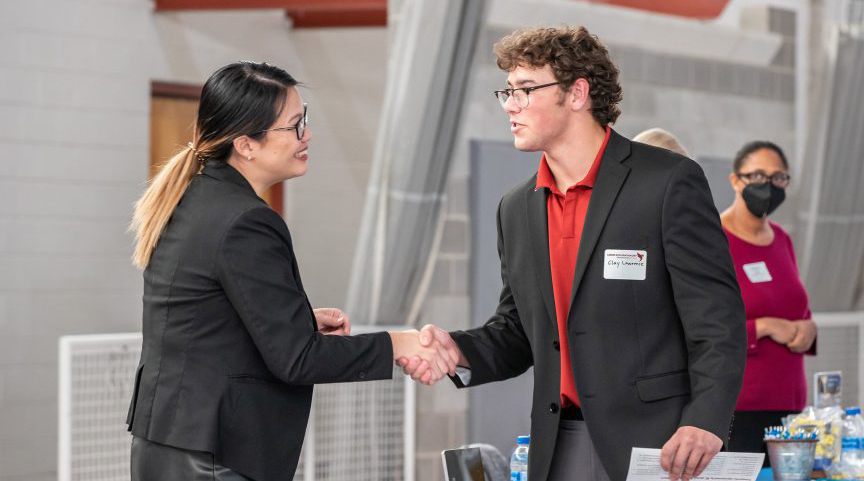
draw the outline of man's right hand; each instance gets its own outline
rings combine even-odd
[[[437,349],[440,359],[446,359],[448,367],[454,366],[446,372],[451,376],[455,375],[455,366],[469,367],[469,363],[462,353],[458,346],[452,339],[448,332],[429,323],[420,330],[420,344],[424,347]],[[396,358],[396,364],[403,368],[404,373],[411,376],[414,380],[430,385],[437,382],[436,370],[433,365],[417,356]]]
[[[423,370],[423,374],[411,377],[427,385],[433,384],[448,374],[455,373],[456,364],[437,342],[428,342],[422,345],[420,332],[413,330],[405,331],[392,331],[388,332],[391,338],[394,361],[398,363],[399,359],[417,359],[420,366]]]

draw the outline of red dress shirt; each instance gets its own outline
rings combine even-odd
[[[610,129],[606,127],[606,136],[586,176],[579,182],[567,189],[566,193],[561,193],[549,168],[544,154],[541,160],[537,177],[536,189],[546,188],[550,190],[547,199],[547,215],[551,276],[559,336],[561,373],[560,385],[562,406],[579,405],[572,367],[570,361],[567,331],[567,321],[571,300],[573,280],[579,246],[592,191],[606,146],[610,135]]]

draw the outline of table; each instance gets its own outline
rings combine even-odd
[[[755,481],[773,481],[773,474],[771,468],[763,468],[760,472]],[[827,478],[814,478],[814,481],[823,480],[827,480]]]

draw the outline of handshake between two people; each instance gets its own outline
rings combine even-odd
[[[461,351],[448,332],[432,324],[424,326],[421,330],[395,331],[389,332],[393,346],[393,354],[395,363],[402,368],[404,373],[416,381],[429,386],[433,385],[446,376],[455,376],[457,367],[469,367],[468,363]]]
[[[408,375],[414,380],[431,386],[446,376],[455,376],[457,366],[469,367],[462,353],[447,331],[430,324],[420,330],[388,331],[392,341],[394,362]],[[350,335],[350,320],[344,312],[337,308],[322,308],[313,310],[319,332],[325,335],[335,335],[346,336]]]

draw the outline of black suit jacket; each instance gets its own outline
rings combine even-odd
[[[257,481],[290,480],[296,468],[310,409],[313,383],[390,379],[393,371],[392,345],[386,333],[346,337],[318,334],[313,312],[305,295],[292,248],[291,237],[283,219],[259,198],[242,175],[224,162],[211,162],[189,185],[159,241],[144,275],[143,318],[143,348],[127,422],[132,434],[170,446],[213,453],[217,462]]]
[[[730,422],[742,381],[746,348],[744,310],[725,238],[704,175],[696,163],[672,152],[630,141],[613,131],[602,159],[586,218],[576,263],[567,331],[574,377],[585,420],[600,459],[613,481],[624,481],[632,447],[660,448],[681,425],[697,426],[727,440]],[[534,383],[529,471],[531,479],[546,480],[554,451],[560,412],[560,357],[549,259],[546,189],[535,190],[536,176],[502,197],[498,212],[498,246],[503,286],[496,314],[482,327],[452,334],[472,367],[471,385],[511,378],[534,366]],[[605,250],[647,250],[646,280],[603,279]]]

